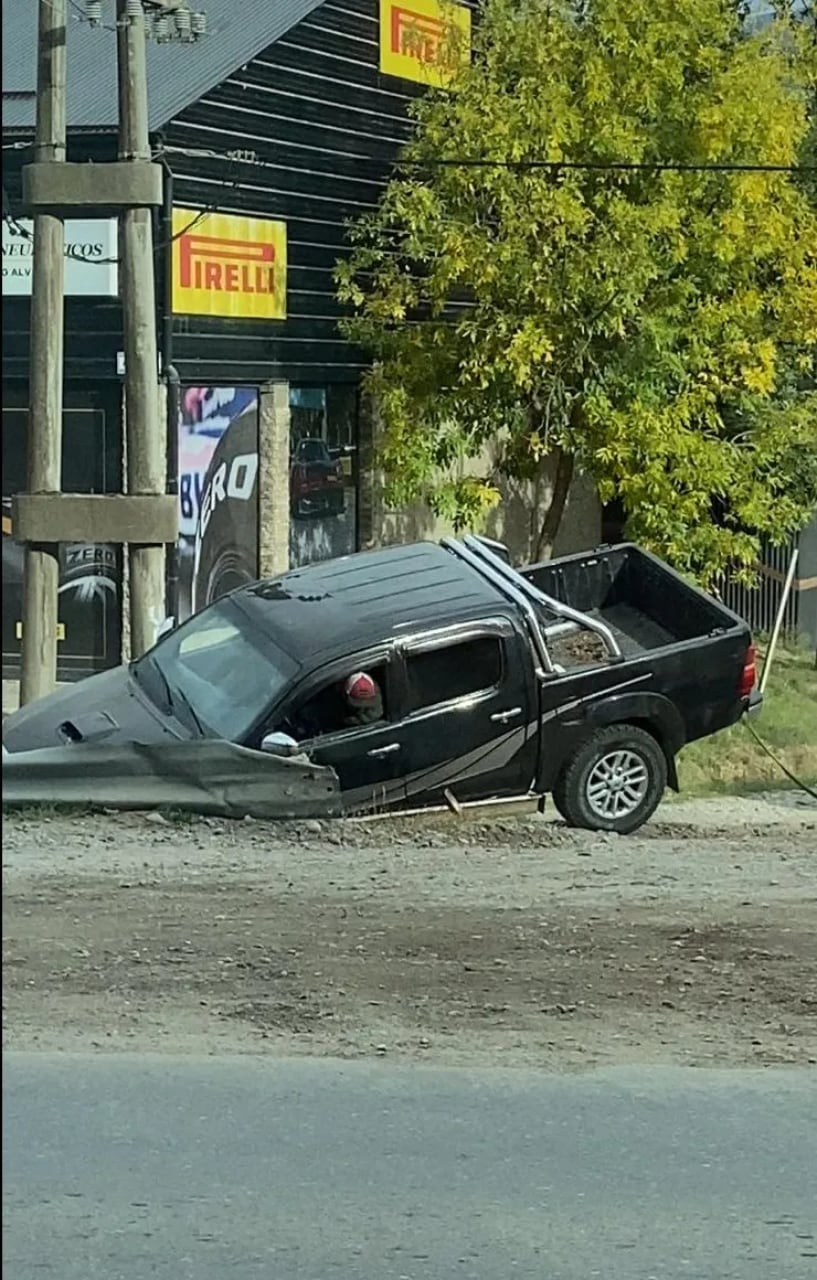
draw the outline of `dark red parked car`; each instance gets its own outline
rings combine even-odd
[[[344,481],[340,463],[332,458],[325,442],[316,438],[305,438],[298,442],[292,455],[290,469],[290,504],[293,517],[298,518],[325,515],[340,515],[345,509]]]

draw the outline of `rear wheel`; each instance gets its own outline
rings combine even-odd
[[[597,731],[566,764],[553,792],[554,805],[569,826],[627,834],[636,830],[653,814],[664,793],[667,781],[667,760],[660,745],[646,730],[626,724],[608,726]]]

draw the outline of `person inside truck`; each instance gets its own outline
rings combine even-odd
[[[377,682],[369,673],[357,672],[348,677],[343,687],[343,692],[346,708],[344,719],[344,727],[350,728],[375,723],[383,719],[384,711],[382,694]]]
[[[384,716],[384,701],[378,682],[370,673],[359,671],[343,679],[324,686],[294,713],[281,728],[292,734],[297,741],[310,740],[347,729],[360,727],[380,721]]]

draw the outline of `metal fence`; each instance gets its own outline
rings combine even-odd
[[[717,594],[727,606],[746,620],[754,632],[770,632],[774,625],[782,598],[785,579],[797,540],[781,547],[763,546],[758,567],[757,586],[749,588],[734,580],[727,573],[717,582]],[[801,594],[796,590],[789,595],[783,620],[783,632],[794,636],[801,632],[799,612]]]

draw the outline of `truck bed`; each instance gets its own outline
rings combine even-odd
[[[588,618],[605,623],[617,641],[625,659],[712,634],[716,629],[731,630],[740,621],[710,596],[696,588],[662,562],[630,543],[530,566],[522,571],[522,576],[554,600],[580,611]],[[560,665],[573,668],[607,660],[605,645],[597,634],[582,630],[571,635],[563,635],[549,642],[554,661]],[[559,620],[541,604],[536,608],[545,627]]]
[[[590,611],[590,616],[603,622],[608,626],[619,643],[623,652],[628,656],[665,647],[675,642],[677,638],[671,631],[633,606],[625,603],[620,603]]]
[[[668,630],[630,606],[623,604],[606,609],[598,609],[588,612],[587,617],[603,623],[609,628],[617,642],[624,657],[628,658],[664,648],[675,643],[675,639]],[[594,665],[607,659],[607,650],[600,636],[590,631],[576,631],[575,634],[558,637],[549,642],[554,661],[560,666],[572,668],[587,665]]]

